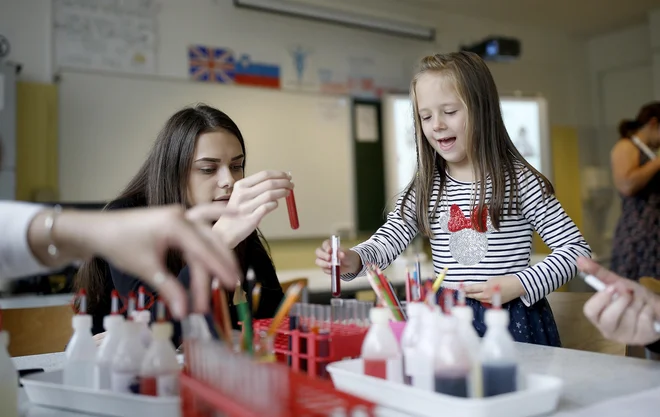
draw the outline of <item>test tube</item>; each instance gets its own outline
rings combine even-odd
[[[358,301],[355,299],[348,299],[344,301],[344,323],[348,325],[352,325],[356,323]]]
[[[331,289],[333,297],[340,297],[341,293],[341,282],[340,263],[339,258],[340,238],[336,235],[332,235],[331,240]]]
[[[310,318],[311,314],[311,305],[302,302],[301,307],[301,315],[299,320],[298,327],[300,332],[299,345],[300,363],[299,361],[301,371],[307,371],[307,345],[309,337],[310,327],[311,322]]]
[[[331,318],[332,322],[337,324],[341,322],[342,318],[342,308],[344,300],[339,298],[335,298],[330,300],[331,308]]]
[[[319,326],[319,331],[318,333],[320,337],[317,346],[317,354],[319,361],[317,362],[316,375],[322,378],[327,378],[326,366],[328,366],[330,353],[329,339],[330,333],[330,306],[319,305],[316,307]]]
[[[299,228],[299,222],[294,192],[291,189],[286,197],[286,201],[288,212],[290,224],[291,228],[295,230]]]

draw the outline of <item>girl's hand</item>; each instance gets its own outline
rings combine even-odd
[[[294,186],[288,173],[277,171],[262,171],[235,182],[231,196],[227,204],[227,209],[237,214],[221,217],[213,227],[213,231],[219,233],[225,240],[230,248],[234,248],[257,229],[263,217],[278,207],[278,200],[287,196]]]
[[[341,265],[340,270],[341,274],[353,273],[354,274],[359,272],[362,268],[362,262],[360,257],[356,252],[349,250],[347,251],[339,247],[338,259]],[[316,258],[315,262],[326,274],[331,275],[331,256],[332,248],[330,240],[325,240],[319,248],[315,250]]]
[[[654,330],[654,321],[660,318],[660,297],[637,283],[619,276],[588,259],[582,257],[578,262],[578,268],[583,271],[594,275],[608,286],[606,290],[595,294],[585,303],[583,310],[585,315],[599,330],[608,339],[616,342],[634,345],[647,345],[660,339],[660,334]]]
[[[524,295],[525,291],[523,286],[519,279],[515,276],[500,276],[490,278],[484,283],[473,284],[464,287],[466,297],[472,298],[484,303],[492,304],[492,297],[494,293],[495,287],[499,285],[500,289],[501,299],[502,304],[509,302]]]

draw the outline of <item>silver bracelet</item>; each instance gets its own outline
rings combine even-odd
[[[61,213],[62,209],[60,205],[54,205],[53,209],[45,219],[45,226],[48,236],[50,242],[47,248],[48,253],[53,257],[57,258],[59,251],[55,245],[53,237],[52,232],[56,218]]]

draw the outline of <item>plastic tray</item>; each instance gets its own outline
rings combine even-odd
[[[62,370],[33,374],[20,378],[29,400],[33,404],[53,408],[63,409],[95,415],[119,417],[136,416],[181,417],[179,397],[156,397],[133,394],[127,394],[115,393],[110,391],[66,386],[62,384]]]
[[[427,417],[437,417],[439,412],[445,417],[530,417],[553,412],[557,406],[563,386],[563,382],[560,378],[536,374],[524,374],[521,379],[521,388],[518,392],[486,398],[473,399],[459,398],[422,390],[409,386],[369,376],[363,375],[363,366],[361,358],[328,364],[327,369],[336,388],[374,402],[380,406],[411,415]],[[383,415],[388,413],[378,413]]]

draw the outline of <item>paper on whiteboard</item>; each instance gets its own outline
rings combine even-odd
[[[160,7],[156,0],[133,0],[129,1],[113,0],[85,1],[77,0],[53,0],[53,20],[56,66],[60,67],[104,70],[137,73],[154,73],[156,68],[157,18]]]
[[[5,83],[4,74],[2,73],[0,73],[0,110],[1,112],[4,108],[4,81]]]
[[[376,107],[372,105],[356,105],[354,114],[356,127],[356,140],[359,142],[378,142],[378,121]]]

